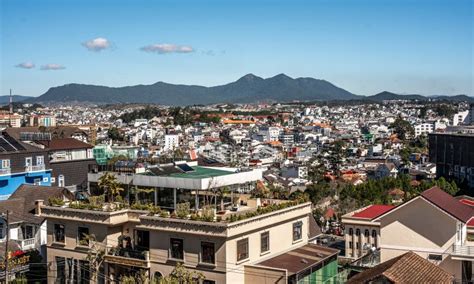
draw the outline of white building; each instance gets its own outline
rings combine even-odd
[[[175,134],[168,134],[164,136],[164,146],[163,150],[166,151],[171,151],[177,149],[179,146],[179,135]]]
[[[415,137],[417,137],[424,134],[432,133],[434,130],[434,124],[432,123],[422,123],[420,124],[419,124],[414,127],[415,131]]]

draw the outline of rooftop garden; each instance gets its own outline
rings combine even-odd
[[[104,195],[90,196],[81,200],[68,201],[58,198],[51,198],[48,200],[50,206],[83,210],[110,212],[127,209],[132,210],[143,211],[143,215],[165,218],[207,222],[220,222],[231,223],[269,213],[291,207],[306,202],[306,198],[298,198],[294,200],[261,199],[258,203],[256,199],[248,199],[249,205],[245,204],[240,211],[233,205],[230,210],[223,210],[223,206],[211,205],[205,205],[197,210],[191,208],[190,202],[186,202],[178,203],[175,210],[164,209],[153,204],[136,202],[131,204],[124,200],[120,194],[124,189],[120,188],[113,175],[107,173],[102,176],[99,181],[99,186],[104,189]]]

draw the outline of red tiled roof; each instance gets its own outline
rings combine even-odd
[[[474,227],[474,218],[472,218],[472,219],[468,221],[467,226],[470,227]]]
[[[472,217],[474,216],[474,209],[469,206],[465,204],[460,202],[449,194],[445,192],[438,187],[435,186],[421,193],[422,197],[432,203],[452,216],[456,218],[465,223]]]
[[[369,219],[373,219],[387,212],[396,206],[390,205],[371,205],[365,209],[352,215],[352,217],[357,218]]]
[[[469,206],[474,206],[474,201],[467,199],[460,199],[459,201],[464,204],[468,205]]]
[[[432,263],[426,259],[413,252],[410,251],[406,253],[379,264],[354,276],[347,281],[347,283],[371,283],[380,279],[389,281],[381,281],[379,282],[395,283],[446,283],[448,284],[453,283],[453,276],[439,266]]]

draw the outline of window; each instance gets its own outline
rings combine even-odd
[[[352,249],[353,248],[353,244],[351,240],[349,243],[349,249]]]
[[[351,227],[349,230],[349,235],[352,236],[353,236],[353,230]]]
[[[26,239],[30,239],[34,238],[34,226],[30,225],[25,225],[27,226],[22,227],[23,238]]]
[[[57,242],[64,243],[65,241],[65,226],[61,224],[55,224],[54,227],[54,241]]]
[[[78,244],[82,246],[88,246],[89,244],[89,237],[88,239],[89,233],[89,228],[85,227],[78,227],[77,236]]]
[[[438,254],[429,254],[428,257],[429,260],[437,261],[441,261],[442,259],[442,255]]]
[[[150,241],[149,231],[137,230],[136,231],[136,245],[137,249],[142,250],[149,250],[149,239]]]
[[[213,280],[203,280],[203,282],[201,283],[206,284],[213,284],[217,283]]]
[[[201,242],[201,262],[209,264],[215,264],[215,248],[214,243],[208,242]]]
[[[80,269],[80,281],[79,279],[78,283],[85,284],[89,284],[90,276],[90,265],[89,261],[81,260],[79,261]]]
[[[293,224],[293,241],[297,241],[301,239],[302,239],[302,223],[301,221]]]
[[[356,229],[356,236],[360,236],[360,229]]]
[[[10,160],[8,159],[4,159],[6,160],[1,160],[1,165],[2,169],[9,169],[10,167]]]
[[[356,242],[356,249],[359,249],[360,246],[359,242]]]
[[[60,187],[64,187],[65,185],[65,180],[64,175],[59,175],[58,178],[58,186]]]
[[[248,242],[248,238],[244,239],[237,241],[237,261],[239,261],[247,259],[249,256],[249,250],[248,252],[249,247]]]
[[[184,258],[183,244],[183,240],[181,239],[171,238],[170,241],[170,257],[174,259],[176,259],[183,260]]]
[[[56,276],[57,278],[56,283],[65,283],[66,281],[65,258],[63,257],[57,257],[57,256],[55,257],[56,263]]]
[[[270,245],[269,232],[265,232],[261,234],[261,253],[263,253],[269,251],[270,247]]]
[[[44,156],[37,156],[36,159],[36,165],[44,165]]]
[[[367,228],[364,232],[365,239],[366,238],[368,238],[370,234],[368,229]]]
[[[25,160],[25,166],[27,167],[32,166],[32,157],[26,157]]]

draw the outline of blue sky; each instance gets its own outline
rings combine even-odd
[[[1,24],[1,84],[0,95],[5,95],[11,87],[15,94],[35,96],[41,95],[51,87],[71,83],[82,83],[112,86],[150,84],[159,81],[210,86],[228,83],[248,73],[269,77],[282,73],[295,77],[313,77],[327,80],[356,94],[369,95],[385,90],[402,93],[439,94],[452,95],[462,93],[473,95],[473,60],[474,0],[346,0],[228,1],[76,0],[0,0]]]

